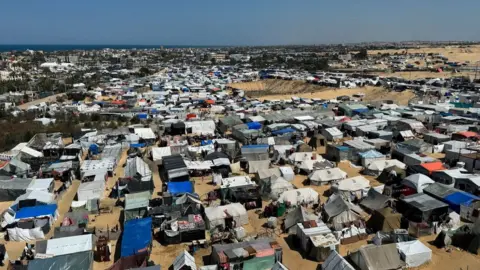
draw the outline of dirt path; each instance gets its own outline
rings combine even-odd
[[[24,110],[33,105],[37,105],[43,102],[55,102],[57,97],[65,94],[63,93],[59,93],[61,94],[57,94],[50,96],[49,96],[45,98],[39,99],[22,104],[17,107],[23,110]]]

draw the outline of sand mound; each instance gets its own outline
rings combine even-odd
[[[269,80],[256,81],[254,82],[236,83],[228,85],[234,89],[243,90],[250,93],[247,95],[253,95],[260,94],[258,95],[279,94],[290,94],[305,93],[321,91],[329,88],[311,84],[301,81],[289,81],[285,80],[267,79]]]

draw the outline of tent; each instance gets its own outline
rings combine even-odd
[[[347,224],[351,223],[358,220],[364,220],[368,215],[358,206],[350,202],[346,201],[340,196],[338,194],[334,194],[329,197],[328,201],[324,205],[323,209],[325,213],[325,217],[328,222],[332,223],[335,228],[340,228]]]
[[[312,185],[318,185],[327,184],[345,179],[347,178],[347,173],[343,171],[339,168],[331,168],[333,169],[317,170],[311,173],[308,177],[309,180]]]
[[[270,166],[270,160],[262,160],[258,161],[248,161],[248,172],[249,174],[253,174],[259,171],[260,169],[267,168]]]
[[[173,195],[175,195],[185,193],[193,193],[194,191],[194,185],[189,181],[185,181],[181,182],[167,182],[167,190]]]
[[[88,270],[93,269],[93,263],[94,259],[92,250],[88,252],[82,252],[52,257],[50,258],[36,259],[29,261],[28,265],[26,269],[29,270],[48,270],[52,269],[59,270]]]
[[[246,124],[248,128],[248,129],[259,130],[262,128],[262,124],[258,122],[250,122],[246,123]]]
[[[402,169],[406,169],[406,165],[402,162],[401,162],[396,159],[392,159],[390,160],[377,160],[373,161],[366,166],[366,170],[374,175],[379,175],[385,168],[389,168],[390,167],[395,166]]]
[[[121,257],[125,257],[133,255],[139,253],[148,249],[152,240],[152,220],[151,216],[146,218],[138,219],[134,219],[127,222],[124,226],[123,234],[121,242]]]
[[[15,219],[18,220],[31,218],[48,216],[49,217],[56,217],[57,206],[56,204],[53,204],[49,205],[42,205],[31,207],[25,207],[20,209],[15,215]]]
[[[196,270],[197,268],[195,262],[195,258],[191,255],[185,250],[183,252],[176,257],[173,263],[173,270],[186,270],[184,269]]]
[[[281,194],[278,200],[280,202],[289,203],[292,205],[299,205],[303,203],[310,204],[318,204],[319,202],[319,194],[314,190],[310,188],[302,188],[298,189],[295,189],[286,191]]]
[[[362,166],[366,167],[372,163],[373,162],[381,160],[385,160],[386,156],[377,151],[373,150],[369,150],[369,151],[358,153],[361,159],[361,162]]]
[[[86,234],[84,235],[72,236],[68,237],[58,238],[41,241],[36,243],[36,256],[46,255],[53,256],[58,256],[78,253],[90,251],[93,251],[94,246],[93,243],[93,234]]]
[[[378,246],[374,245],[368,245],[361,247],[358,251],[354,252],[349,255],[352,262],[361,270],[380,270],[401,269],[405,264],[401,259],[395,243]]]
[[[435,245],[440,248],[450,245],[452,245],[460,248],[474,254],[480,254],[480,222],[475,222],[477,223],[465,225],[455,230],[443,231],[438,235],[434,242]]]
[[[423,189],[427,187],[427,186],[436,182],[431,179],[431,178],[423,174],[414,174],[405,178],[402,182],[402,184],[412,189],[417,193],[423,193]]]
[[[19,195],[25,194],[28,188],[32,183],[33,179],[14,178],[13,179],[7,180],[0,180],[0,201],[12,201],[16,199]]]
[[[362,176],[357,176],[351,178],[345,179],[333,184],[331,188],[334,192],[337,192],[341,194],[345,197],[350,198],[352,195],[358,198],[363,198],[364,196],[370,188],[370,183],[367,179]]]
[[[370,210],[375,210],[382,209],[388,206],[388,203],[393,199],[380,193],[374,189],[373,188],[368,191],[366,198],[365,196],[360,203],[361,206]]]
[[[295,175],[293,169],[290,167],[279,167],[279,168],[284,179],[288,181],[293,181],[295,177]]]
[[[321,270],[355,270],[355,268],[344,258],[335,250],[332,250],[332,251],[325,261],[323,263],[321,266]]]
[[[308,221],[315,221],[319,219],[316,215],[308,213],[304,207],[300,206],[295,208],[292,211],[288,212],[285,218],[284,225],[284,230],[290,234],[295,234],[297,230],[297,225],[298,223],[302,223]]]
[[[324,136],[319,134],[318,134],[314,136],[309,140],[308,145],[314,149],[318,149],[317,148],[326,146],[326,140]]]
[[[398,249],[401,257],[403,261],[405,261],[407,267],[418,267],[432,260],[432,250],[426,246],[418,240],[413,241],[396,243]]]
[[[172,155],[171,150],[169,146],[165,147],[152,147],[151,150],[151,154],[152,160],[158,164],[161,164],[162,162],[163,157]]]
[[[265,192],[269,192],[270,197],[273,199],[278,199],[283,192],[294,189],[294,186],[289,182],[282,177],[279,177],[274,180],[270,180],[270,184],[265,191]]]
[[[245,208],[242,204],[238,203],[234,203],[228,205],[213,207],[209,207],[205,208],[205,213],[207,226],[209,229],[213,229],[219,226],[225,228],[226,224],[225,222],[227,218],[232,218],[235,225],[234,227],[239,227],[248,224],[249,221],[247,212]]]
[[[32,190],[18,197],[10,207],[12,210],[17,211],[19,208],[20,202],[26,200],[35,200],[36,204],[37,205],[41,205],[54,204],[55,202],[55,195],[51,193],[43,191]]]
[[[375,210],[370,218],[367,222],[367,227],[371,229],[376,232],[378,231],[387,232],[391,232],[395,230],[400,228],[402,216],[400,213],[396,212],[391,208],[386,208]]]

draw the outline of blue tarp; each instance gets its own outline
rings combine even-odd
[[[442,117],[451,116],[452,116],[452,114],[447,112],[440,112],[440,114]]]
[[[16,211],[15,219],[20,219],[37,217],[42,216],[54,216],[57,209],[57,205],[55,204],[51,204],[49,205],[43,205],[31,207],[27,207],[21,208],[17,213]]]
[[[269,146],[270,145],[264,144],[259,144],[257,145],[246,145],[242,146],[242,149],[246,149],[261,148],[267,148],[268,150]]]
[[[148,118],[148,114],[146,113],[141,113],[136,116],[140,119],[147,119]]]
[[[98,145],[94,144],[92,144],[89,146],[89,150],[92,155],[96,155],[100,152],[99,151]]]
[[[121,257],[125,257],[133,255],[143,251],[149,246],[152,240],[152,220],[151,216],[146,218],[138,219],[134,219],[129,221],[125,223],[124,227],[122,240],[121,247]]]
[[[460,205],[470,205],[473,201],[480,200],[480,198],[471,194],[461,191],[460,191],[450,194],[445,197],[444,196],[444,201],[448,204],[451,209],[458,213],[460,213]]]
[[[295,129],[291,128],[285,128],[283,129],[277,130],[272,132],[273,135],[280,135],[288,133],[295,132]]]
[[[192,183],[189,181],[185,181],[181,182],[168,182],[167,185],[167,191],[173,195],[184,193],[192,193],[194,192]]]
[[[136,144],[130,144],[130,147],[133,148],[141,148],[146,147],[146,143],[138,143]]]
[[[213,141],[211,140],[202,140],[201,142],[201,146],[213,144]]]
[[[363,158],[379,158],[384,157],[384,155],[374,150],[370,150],[370,151],[359,153],[359,155]]]
[[[258,122],[249,122],[245,124],[248,126],[248,129],[253,130],[258,130],[262,128],[262,125]]]

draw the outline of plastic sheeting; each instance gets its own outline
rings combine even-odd
[[[27,270],[89,270],[93,268],[93,252],[89,251],[90,252],[84,252],[65,255],[61,256],[57,256],[52,258],[40,259],[36,259],[29,262]]]
[[[51,204],[53,205],[44,205],[32,207],[26,207],[21,209],[16,213],[15,218],[17,220],[27,218],[39,217],[44,216],[49,216],[54,217],[57,209],[57,205],[55,204]]]
[[[16,227],[12,228],[7,229],[8,234],[10,241],[20,241],[27,242],[35,240],[40,240],[45,238],[45,236],[42,230],[43,229],[39,227],[31,229],[23,229]]]
[[[61,238],[51,239],[47,241],[46,254],[56,256],[71,254],[88,251],[93,251],[93,235],[87,234],[88,235],[83,235],[67,237]]]
[[[167,190],[173,195],[179,194],[182,193],[193,193],[194,191],[192,183],[189,181],[185,181],[183,182],[168,182],[167,185]]]
[[[310,188],[299,188],[301,189],[296,189],[283,192],[280,196],[278,200],[280,202],[287,202],[287,201],[291,203],[291,205],[298,205],[302,203],[313,204],[317,204],[319,201],[319,194],[314,190]]]
[[[127,222],[124,227],[123,235],[121,243],[121,257],[125,257],[130,256],[143,251],[148,248],[152,240],[152,217],[140,219],[135,219]]]
[[[213,207],[209,207],[205,209],[205,213],[209,228],[214,228],[218,226],[225,227],[225,219],[229,216],[233,217],[236,226],[239,227],[249,223],[247,212],[245,208],[242,204],[238,203],[234,203],[228,205]]]
[[[419,241],[415,240],[413,241],[405,242],[401,242],[396,244],[399,251],[402,259],[404,260],[408,267],[418,267],[432,260],[432,250]]]

